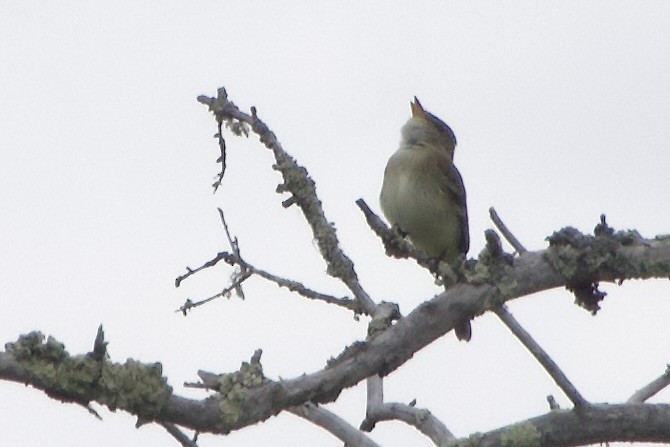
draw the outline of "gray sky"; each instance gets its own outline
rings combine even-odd
[[[439,291],[428,275],[409,262],[387,259],[353,202],[360,196],[376,209],[384,165],[395,148],[413,96],[453,128],[459,141],[455,159],[467,188],[473,258],[481,250],[490,206],[494,206],[528,249],[543,249],[546,236],[567,224],[589,233],[603,212],[615,229],[637,228],[645,237],[669,232],[668,143],[670,139],[670,2],[576,2],[276,2],[243,6],[243,2],[4,2],[0,6],[0,208],[0,277],[2,281],[0,339],[5,343],[35,328],[58,338],[73,355],[90,350],[98,324],[104,324],[112,360],[160,361],[177,394],[200,396],[181,387],[201,369],[224,373],[235,369],[261,347],[266,375],[275,378],[315,371],[347,344],[364,337],[367,322],[355,322],[344,310],[304,300],[257,280],[247,282],[245,300],[217,301],[184,317],[174,311],[186,298],[199,299],[215,294],[228,284],[229,271],[223,267],[200,274],[174,289],[175,277],[227,248],[215,207],[222,207],[248,261],[327,293],[346,294],[345,288],[323,275],[325,269],[298,209],[283,210],[270,154],[255,139],[228,138],[228,171],[221,190],[213,196],[210,186],[217,172],[215,122],[194,97],[225,85],[233,101],[245,110],[253,105],[292,155],[310,170],[327,213],[369,293],[377,300],[398,301],[404,314]],[[573,305],[573,297],[562,289],[512,302],[511,311],[550,353],[589,401],[618,402],[663,371],[667,362],[668,282],[630,283],[603,286],[609,294],[597,318]],[[566,407],[567,400],[497,319],[486,315],[474,321],[472,343],[458,343],[452,333],[434,343],[386,380],[386,398],[429,408],[459,437],[544,413],[548,393]],[[0,425],[6,445],[177,445],[164,431],[152,425],[135,430],[133,418],[99,409],[104,421],[99,423],[82,408],[61,404],[18,384],[0,383]],[[224,437],[201,436],[200,446],[287,445],[341,446],[337,439],[290,414]],[[431,445],[409,427],[385,423],[372,436],[384,445]],[[364,388],[344,391],[339,403],[330,407],[357,426],[364,413]],[[667,390],[651,401],[669,401]]]

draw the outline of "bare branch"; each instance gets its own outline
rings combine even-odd
[[[238,241],[236,237],[232,237],[223,212],[222,208],[217,208],[220,218],[222,224],[224,228],[225,233],[230,246],[233,250],[233,252],[236,256],[241,257],[239,247]]]
[[[502,221],[495,209],[492,206],[489,210],[490,217],[493,222],[498,230],[502,233],[505,238],[516,251],[519,254],[525,253],[527,251],[525,248]]]
[[[197,436],[197,433],[193,440],[191,439],[180,430],[176,425],[171,423],[159,422],[159,426],[160,425],[165,428],[167,432],[171,435],[184,447],[198,447],[196,442]]]
[[[360,429],[367,432],[371,432],[379,421],[399,420],[412,426],[431,439],[436,445],[441,446],[455,438],[441,421],[436,418],[427,409],[418,409],[414,407],[415,401],[409,405],[398,403],[384,403],[383,392],[383,378],[375,374],[366,379],[367,393],[366,417],[360,425]],[[368,334],[369,339],[383,333],[399,315],[399,310],[396,305],[389,303],[382,303],[377,307],[380,309],[370,323]]]
[[[369,414],[367,418],[376,422],[381,421],[385,421],[398,420],[414,427],[430,439],[437,446],[441,446],[456,439],[454,435],[448,430],[446,426],[427,409],[416,408],[410,405],[398,403],[385,403],[380,407],[375,409],[373,413]]]
[[[237,106],[229,100],[225,88],[219,88],[217,98],[199,96],[198,101],[208,106],[210,111],[215,114],[217,121],[225,121],[231,126],[249,125],[252,131],[258,135],[262,143],[273,152],[276,162],[273,168],[281,173],[284,181],[277,189],[277,192],[290,192],[291,196],[289,206],[294,203],[299,206],[312,230],[313,236],[327,265],[327,273],[343,282],[352,292],[358,301],[363,312],[371,315],[375,309],[375,304],[362,287],[355,272],[353,263],[341,250],[334,226],[326,219],[321,203],[316,194],[316,188],[306,169],[298,164],[289,154],[285,152],[275,135],[264,122],[259,119],[255,107],[251,107],[251,114],[242,113]]]
[[[217,162],[221,163],[221,169],[217,176],[217,180],[213,185],[214,194],[222,184],[223,178],[225,174],[226,167],[226,143],[223,137],[222,132],[222,123],[220,120],[218,123],[218,131],[216,137],[218,141],[221,154]]]
[[[558,366],[523,327],[519,324],[512,314],[508,312],[504,305],[494,311],[510,330],[532,354],[576,407],[581,407],[589,404],[581,395],[568,379]]]
[[[184,313],[193,308],[220,297],[227,296],[233,289],[241,293],[239,286],[253,274],[267,280],[309,299],[321,301],[343,307],[352,310],[356,316],[362,313],[359,301],[344,297],[340,298],[318,292],[308,288],[299,282],[277,276],[256,267],[242,259],[238,239],[231,235],[223,211],[219,208],[218,210],[222,224],[233,253],[225,252],[218,253],[216,257],[197,269],[191,269],[184,275],[177,278],[177,284],[185,278],[205,268],[215,265],[222,260],[228,264],[239,267],[240,271],[235,274],[236,281],[229,287],[220,293],[201,301],[195,303],[189,300],[178,310]]]
[[[189,299],[178,309],[174,312],[180,312],[186,315],[188,311],[194,308],[205,304],[213,300],[224,297],[229,297],[233,291],[241,291],[240,287],[242,283],[252,276],[251,273],[242,273],[234,280],[232,284],[224,289],[220,292],[214,295],[204,299],[195,302]]]
[[[259,276],[291,291],[295,292],[304,297],[309,299],[321,301],[332,304],[352,310],[356,314],[361,314],[362,312],[359,301],[354,300],[347,297],[336,297],[318,292],[308,288],[299,282],[274,275],[248,264],[244,260],[239,260],[246,270],[251,273]]]
[[[287,411],[305,419],[323,428],[342,441],[349,447],[381,447],[359,430],[354,427],[343,419],[324,408],[311,403],[306,404],[288,409]]]
[[[636,391],[626,402],[629,403],[642,403],[646,401],[662,390],[670,384],[670,365],[667,365],[665,372],[660,376],[642,388]]]
[[[366,406],[366,418],[361,424],[361,429],[368,432],[372,431],[377,421],[369,415],[374,414],[375,409],[380,407],[384,404],[383,389],[383,379],[378,375],[372,375],[366,379],[366,389],[367,393]]]
[[[399,403],[383,403],[383,379],[376,375],[367,379],[368,397],[367,402],[366,417],[361,426],[361,430],[371,432],[377,422],[394,420],[398,420],[414,427],[430,439],[438,446],[444,445],[456,439],[455,437],[440,420],[433,416],[429,410],[425,409],[415,408],[415,402],[408,405]]]
[[[296,292],[307,298],[341,306],[351,310],[356,314],[362,313],[359,302],[346,297],[340,298],[314,291],[295,281],[279,277],[256,267],[248,263],[242,258],[237,238],[231,235],[223,212],[219,207],[218,211],[225,233],[233,253],[225,252],[218,253],[214,258],[196,269],[187,268],[187,273],[177,278],[176,282],[177,288],[184,279],[206,268],[212,267],[222,261],[230,265],[237,265],[241,269],[234,274],[233,284],[214,296],[195,302],[189,299],[177,310],[185,315],[189,310],[221,297],[227,297],[234,290],[242,296],[241,284],[252,275],[257,275],[280,286]]]
[[[227,252],[219,252],[214,258],[206,262],[202,265],[194,269],[186,267],[187,272],[185,274],[181,275],[175,279],[175,287],[179,287],[184,280],[193,275],[205,269],[212,267],[216,265],[221,261],[223,261],[231,265],[232,265],[232,261],[230,261],[232,255]]]

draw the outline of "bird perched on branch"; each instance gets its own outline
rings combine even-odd
[[[386,166],[380,200],[382,211],[392,225],[409,238],[413,245],[434,259],[452,262],[460,255],[466,254],[469,248],[469,236],[465,189],[460,173],[452,162],[457,139],[448,125],[422,107],[416,96],[411,104],[412,116],[402,128],[400,147],[390,158]],[[469,340],[471,336],[470,322],[468,321],[456,327],[456,334],[459,340]]]

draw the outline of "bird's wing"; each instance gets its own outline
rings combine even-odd
[[[469,249],[469,231],[465,188],[461,175],[457,169],[447,157],[440,157],[438,160],[438,167],[440,171],[447,174],[439,177],[444,180],[441,182],[440,189],[447,194],[448,198],[458,205],[455,211],[459,220],[462,231],[458,243],[459,252],[466,253]]]

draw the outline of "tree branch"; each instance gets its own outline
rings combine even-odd
[[[158,370],[155,365],[142,365],[136,362],[121,365],[98,361],[86,356],[69,357],[55,340],[37,343],[34,334],[27,339],[10,345],[11,352],[0,352],[0,377],[34,386],[47,391],[49,395],[62,401],[82,403],[94,399],[112,409],[121,409],[137,415],[143,420],[177,424],[202,432],[227,433],[238,425],[259,418],[255,411],[263,411],[272,396],[266,393],[267,385],[248,390],[233,388],[236,398],[224,399],[214,396],[199,401],[172,395],[163,378],[156,381]],[[638,404],[624,404],[618,405],[596,404],[569,410],[556,410],[532,419],[483,434],[474,435],[478,446],[487,447],[515,445],[570,446],[614,441],[639,442],[670,442],[670,405]],[[271,382],[275,396],[282,397],[280,389],[290,393],[295,387],[295,380],[282,383]],[[124,371],[131,372],[125,381],[109,380]],[[70,374],[63,368],[74,365],[78,375]],[[314,382],[319,379],[311,374],[301,379]],[[462,439],[456,444],[472,442],[472,439]],[[323,398],[325,391],[315,393]],[[102,376],[96,366],[102,366]],[[358,441],[363,446],[375,446]],[[92,377],[103,378],[96,381]]]
[[[327,410],[312,403],[308,403],[303,405],[294,407],[287,410],[291,413],[303,418],[321,427],[345,443],[343,444],[350,447],[381,447],[362,432],[335,414]]]
[[[434,271],[436,266],[428,256],[420,250],[417,249],[397,232],[387,226],[385,222],[375,214],[363,199],[357,199],[356,204],[363,213],[369,226],[373,231],[382,241],[387,255],[400,259],[412,258],[422,267]]]
[[[492,206],[489,210],[490,217],[498,229],[503,235],[505,238],[516,251],[519,254],[525,253],[527,250],[502,221],[495,209]]]
[[[516,320],[511,313],[510,314],[504,305],[494,311],[501,320],[531,353],[547,372],[576,407],[587,405],[588,403],[581,395],[558,366],[523,327]]]
[[[545,447],[559,447],[616,442],[670,442],[670,405],[635,404],[631,405],[621,404],[617,405],[598,404],[571,410],[554,410],[542,416],[537,417],[483,434],[473,435],[473,439],[461,439],[457,445],[474,445],[467,443],[475,440],[478,447],[526,446],[535,445]]]
[[[178,277],[175,282],[177,288],[184,279],[206,268],[212,267],[222,261],[231,266],[237,266],[240,270],[233,273],[233,284],[214,296],[195,302],[189,300],[177,310],[186,315],[186,311],[220,297],[227,296],[235,289],[243,298],[241,284],[252,275],[256,275],[281,287],[286,288],[306,298],[340,306],[353,311],[355,315],[363,313],[359,301],[346,297],[336,297],[318,292],[308,288],[300,282],[277,276],[256,267],[246,261],[242,258],[238,240],[230,234],[223,211],[219,208],[218,210],[222,224],[232,252],[220,252],[212,259],[196,269],[187,268],[187,273]]]
[[[191,439],[186,435],[174,424],[169,423],[159,422],[159,426],[160,425],[165,428],[168,433],[172,436],[184,447],[198,447],[196,442],[196,438]]]
[[[408,405],[406,404],[392,402],[386,403],[383,402],[383,379],[375,374],[367,379],[368,398],[367,400],[366,417],[361,425],[361,430],[369,432],[373,430],[377,422],[394,420],[398,420],[414,427],[430,439],[437,446],[441,446],[456,439],[454,435],[447,429],[447,427],[428,410],[414,407],[415,401]]]
[[[665,372],[660,376],[642,388],[636,391],[626,402],[629,403],[642,403],[644,402],[665,388],[670,384],[670,365],[667,365]]]
[[[221,397],[211,397],[202,401],[182,398],[165,391],[159,391],[167,396],[156,414],[135,404],[128,405],[110,395],[81,391],[78,387],[64,386],[77,377],[63,376],[64,384],[46,381],[42,375],[29,368],[37,348],[24,352],[24,357],[17,357],[10,351],[0,353],[0,378],[30,384],[57,397],[86,404],[93,399],[105,405],[110,402],[117,407],[150,420],[159,419],[202,432],[226,433],[261,421],[281,411],[307,402],[322,403],[334,401],[343,389],[353,386],[374,374],[387,375],[409,360],[416,352],[448,332],[465,319],[495,308],[506,301],[555,287],[564,286],[569,282],[571,269],[567,269],[567,276],[559,270],[562,265],[571,266],[585,255],[594,256],[593,248],[587,245],[579,250],[568,245],[555,246],[547,250],[526,253],[515,259],[502,280],[504,287],[484,283],[476,285],[460,283],[434,298],[421,304],[408,315],[367,341],[352,345],[320,371],[280,382],[268,382],[248,390],[235,402],[227,402]],[[667,239],[640,241],[626,245],[620,244],[611,245],[606,255],[596,257],[603,262],[589,262],[591,269],[580,269],[580,274],[599,281],[618,281],[622,278],[670,277],[670,244]],[[135,365],[109,365],[105,361],[105,366],[118,373]],[[39,357],[39,365],[63,362]],[[232,415],[222,413],[222,407],[235,409]],[[149,372],[157,367],[149,365],[143,374],[153,377]],[[583,236],[595,243],[598,238]],[[153,378],[154,387],[162,383]],[[85,363],[87,369],[96,365]],[[89,383],[95,384],[94,376]]]
[[[188,311],[194,308],[205,304],[213,300],[223,297],[229,297],[232,292],[235,291],[239,294],[241,293],[241,284],[249,278],[251,277],[251,273],[241,273],[238,275],[234,275],[235,277],[231,285],[227,287],[220,292],[214,295],[204,299],[196,301],[192,301],[191,299],[187,299],[183,305],[174,312],[180,312],[186,315]],[[228,255],[228,253],[218,253],[217,258],[221,255]]]
[[[285,206],[289,206],[295,203],[300,207],[311,229],[322,256],[327,265],[327,273],[343,282],[352,292],[358,301],[363,312],[370,315],[374,313],[376,305],[362,287],[355,272],[353,263],[340,248],[335,228],[326,218],[321,203],[316,194],[316,186],[304,167],[300,166],[289,154],[285,152],[275,135],[264,122],[258,118],[255,107],[251,107],[251,114],[244,113],[232,102],[228,100],[227,94],[224,88],[220,88],[216,98],[204,96],[197,97],[199,102],[208,106],[210,111],[214,114],[218,122],[225,122],[234,127],[243,124],[249,125],[252,131],[259,136],[261,142],[273,152],[276,163],[273,168],[281,173],[284,181],[277,189],[277,192],[291,192],[291,198],[285,202]]]

